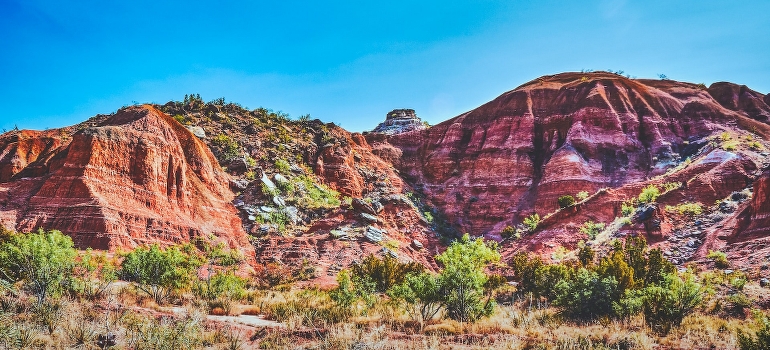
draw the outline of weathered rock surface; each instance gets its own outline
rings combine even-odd
[[[168,244],[186,242],[198,237],[226,242],[230,247],[240,249],[248,256],[254,255],[231,201],[234,195],[228,188],[230,177],[222,171],[208,147],[181,125],[152,106],[126,107],[102,122],[70,134],[66,129],[41,132],[23,132],[4,134],[0,140],[0,218],[4,226],[22,231],[40,228],[61,230],[72,237],[77,246],[104,249],[127,248],[150,243]]]
[[[392,135],[415,131],[425,130],[427,128],[421,119],[417,117],[413,109],[394,109],[386,115],[386,120],[378,125],[372,132],[375,133],[379,133],[388,135]]]
[[[551,240],[551,246],[573,245],[582,238],[577,229],[586,220],[610,223],[619,213],[622,201],[635,197],[646,184],[685,181],[686,189],[668,194],[666,204],[689,200],[708,204],[751,185],[763,158],[757,151],[741,146],[720,148],[718,136],[726,131],[733,140],[748,140],[751,132],[759,139],[768,139],[770,127],[761,121],[767,107],[760,94],[731,85],[715,84],[710,90],[697,85],[666,80],[634,80],[610,73],[568,73],[542,77],[506,93],[476,109],[420,132],[392,136],[366,135],[376,154],[392,162],[406,179],[442,209],[461,232],[494,237],[507,225],[516,226],[527,215],[538,212],[541,216],[558,211],[558,196],[585,191],[592,194],[603,188],[611,189],[574,208],[546,220],[538,234],[515,244],[530,249],[540,249]],[[656,228],[659,235],[665,235],[670,228],[664,219]]]

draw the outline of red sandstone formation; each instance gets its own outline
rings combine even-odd
[[[770,135],[770,127],[762,122],[770,110],[761,95],[746,88],[720,82],[707,89],[703,86],[666,80],[637,80],[602,72],[596,73],[568,73],[542,77],[504,94],[478,108],[425,130],[386,137],[370,134],[369,140],[378,155],[393,161],[408,181],[418,187],[466,233],[495,236],[507,225],[515,226],[527,215],[538,212],[541,217],[558,210],[557,197],[584,191],[592,194],[603,188],[610,188],[574,208],[562,211],[545,221],[536,234],[513,244],[535,250],[562,245],[570,247],[583,238],[577,228],[587,220],[609,223],[619,214],[621,202],[636,197],[646,184],[682,181],[685,186],[662,197],[660,206],[694,200],[710,205],[716,200],[750,186],[767,154],[745,146],[752,135],[763,143]],[[633,229],[661,240],[672,232],[664,213],[660,207],[654,224],[638,225]],[[737,145],[731,149],[720,137],[724,132]],[[683,164],[688,157],[692,163]]]
[[[22,231],[40,228],[60,230],[72,236],[77,246],[103,249],[124,248],[153,243],[167,244],[185,242],[198,237],[223,241],[232,247],[240,249],[248,256],[253,256],[253,249],[249,244],[231,201],[234,196],[227,187],[229,176],[222,171],[209,148],[173,119],[152,107],[146,106],[126,108],[93,127],[87,127],[71,134],[65,129],[42,132],[21,131],[5,134],[0,139],[0,205],[0,217],[4,226]]]
[[[435,267],[432,257],[442,249],[431,225],[408,191],[424,194],[424,204],[438,208],[458,231],[498,239],[503,227],[519,225],[524,217],[537,212],[543,219],[535,233],[503,244],[504,256],[524,248],[548,256],[559,247],[574,249],[578,241],[588,238],[578,230],[587,220],[609,224],[619,218],[622,203],[638,196],[644,186],[682,182],[682,186],[660,196],[657,203],[617,229],[618,234],[643,234],[678,263],[703,258],[709,249],[722,249],[744,265],[756,265],[749,252],[770,251],[770,176],[768,172],[770,97],[731,83],[715,83],[710,87],[665,80],[636,80],[601,72],[597,73],[568,73],[536,79],[474,110],[430,128],[391,135],[373,132],[363,136],[320,121],[291,122],[228,105],[169,103],[161,108],[202,130],[201,140],[172,118],[150,106],[126,108],[111,116],[100,116],[74,127],[40,132],[18,131],[0,135],[0,220],[6,227],[24,231],[38,228],[59,229],[71,235],[78,246],[109,249],[151,243],[169,244],[212,235],[262,262],[275,261],[296,266],[309,262],[317,268],[319,282],[332,284],[336,271],[369,254],[390,254]],[[265,198],[258,175],[276,176],[275,161],[280,158],[297,168],[290,171],[315,176],[313,181],[330,186],[351,199],[351,205],[298,213],[299,220],[284,232],[265,231],[248,210],[274,205],[275,198]],[[206,145],[214,140],[203,135],[226,135],[238,144],[238,156],[217,160]],[[665,206],[695,201],[709,208],[699,224],[672,214]],[[557,197],[585,191],[592,196],[568,209],[558,210]],[[246,230],[258,237],[255,251],[246,238]],[[219,165],[225,165],[236,177],[226,174]],[[239,190],[237,199],[228,186]]]

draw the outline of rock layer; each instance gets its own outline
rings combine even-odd
[[[388,135],[392,135],[415,131],[425,130],[427,128],[421,119],[417,117],[413,109],[395,109],[388,113],[384,122],[379,124],[372,132],[375,133],[379,133]]]
[[[689,157],[695,158],[714,135],[737,130],[750,130],[761,138],[767,138],[770,132],[767,124],[757,121],[767,107],[757,93],[739,88],[737,97],[715,99],[711,94],[735,88],[718,84],[709,89],[698,85],[665,80],[636,80],[609,73],[567,73],[539,78],[505,94],[471,111],[420,132],[383,138],[372,135],[369,139],[378,154],[393,154],[392,160],[409,182],[422,187],[423,192],[451,217],[459,229],[476,235],[495,234],[507,225],[516,225],[527,215],[534,213],[546,214],[558,210],[557,197],[568,194],[573,196],[582,190],[592,194],[603,187],[620,188],[627,185],[642,184],[669,171]],[[696,179],[693,188],[716,197],[750,185],[751,179],[746,177],[757,168],[756,153],[724,152],[706,160],[702,170],[706,172],[719,165],[722,170]],[[609,220],[617,209],[609,207],[602,209]],[[742,108],[748,105],[761,112],[750,114]],[[626,198],[636,196],[629,190]],[[641,186],[633,186],[637,192]]]
[[[72,236],[77,246],[103,249],[124,248],[153,243],[166,244],[186,242],[196,238],[226,242],[230,247],[240,249],[248,256],[254,255],[234,208],[230,203],[234,195],[228,188],[229,176],[221,170],[209,148],[173,119],[152,107],[146,105],[126,108],[94,126],[84,128],[70,135],[66,129],[36,133],[27,131],[4,135],[0,142],[2,153],[0,160],[0,215],[3,225],[23,232],[39,228],[60,230]]]

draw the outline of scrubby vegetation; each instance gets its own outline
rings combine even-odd
[[[574,258],[567,256],[558,263],[548,263],[536,256],[521,253],[502,263],[495,244],[464,235],[436,257],[437,271],[428,271],[420,264],[371,255],[337,275],[338,286],[330,290],[292,288],[289,284],[307,271],[293,271],[275,262],[249,275],[242,272],[243,257],[221,245],[202,240],[185,245],[166,247],[150,246],[115,255],[75,250],[69,237],[55,231],[26,234],[6,233],[0,236],[0,348],[112,348],[116,349],[277,348],[404,348],[427,349],[463,346],[474,348],[530,348],[537,344],[543,348],[650,349],[656,346],[761,349],[768,347],[768,316],[755,310],[751,319],[743,320],[758,293],[746,274],[736,271],[677,272],[658,249],[649,249],[642,237],[631,237],[613,243],[611,251],[597,252],[590,244],[581,244]],[[261,314],[283,324],[283,328],[246,327],[210,318],[216,315],[250,315]]]
[[[560,196],[558,199],[558,203],[561,209],[562,208],[566,208],[571,206],[575,204],[575,200],[573,196],[569,195],[563,195],[565,196]]]

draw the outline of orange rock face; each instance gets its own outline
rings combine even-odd
[[[95,126],[85,128],[71,134],[65,129],[37,133],[24,131],[5,135],[0,141],[2,152],[0,163],[0,215],[3,225],[22,231],[40,228],[60,230],[72,236],[77,246],[107,249],[153,243],[167,244],[185,242],[197,237],[226,242],[230,247],[240,249],[248,256],[254,254],[234,208],[230,203],[234,195],[227,187],[228,175],[222,171],[209,148],[173,119],[150,106],[128,107]]]

